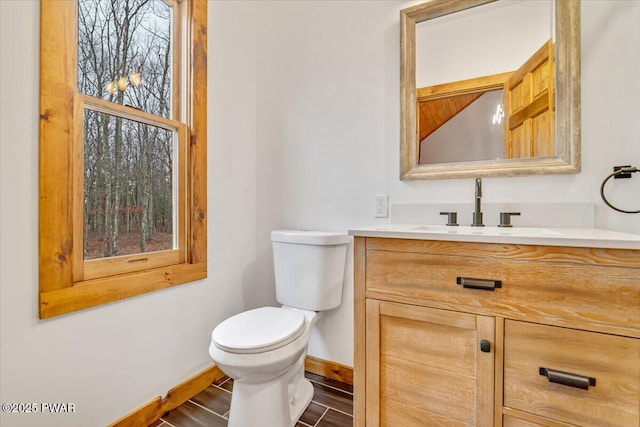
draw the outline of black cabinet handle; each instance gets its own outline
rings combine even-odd
[[[596,379],[594,378],[566,372],[540,367],[539,370],[539,374],[547,377],[549,382],[557,383],[563,385],[581,389],[588,390],[590,386],[596,386]]]
[[[484,340],[484,339],[480,341],[480,350],[483,352],[487,353],[491,352],[491,342],[488,340]]]
[[[486,290],[493,290],[497,288],[501,288],[502,284],[501,280],[480,279],[474,278],[461,277],[457,277],[456,281],[458,285],[461,285],[465,288],[477,289]]]

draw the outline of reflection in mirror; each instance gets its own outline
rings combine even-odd
[[[516,0],[502,1],[473,0],[466,2],[451,0],[433,0],[401,11],[401,90],[402,94],[401,179],[429,179],[477,176],[517,175],[551,173],[574,173],[579,171],[579,2],[574,0],[555,3],[551,0],[529,1]]]
[[[419,148],[419,164],[476,160],[546,157],[555,155],[555,95],[554,91],[555,67],[553,56],[554,43],[549,39],[514,72],[417,89],[418,114],[417,121]],[[447,150],[446,160],[441,156],[442,150],[429,146],[434,142],[431,136],[437,130],[439,147],[456,146],[458,150]],[[486,91],[493,88],[500,89],[498,94],[494,92],[492,96],[485,96]],[[484,86],[485,80],[495,83],[490,87]],[[438,131],[442,125],[444,131]],[[491,140],[486,135],[492,135]]]
[[[504,128],[503,91],[500,89],[418,102],[418,129],[420,145],[419,160],[423,163],[443,163],[461,161],[498,159],[504,157],[503,141],[504,137]]]

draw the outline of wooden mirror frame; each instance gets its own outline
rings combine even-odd
[[[432,0],[400,11],[400,84],[401,103],[400,180],[463,178],[485,176],[504,176],[578,173],[580,169],[581,94],[580,81],[580,0],[563,0],[555,2],[556,26],[556,157],[508,159],[432,164],[418,164],[418,151],[416,107],[416,24],[425,21],[495,1],[496,0]]]

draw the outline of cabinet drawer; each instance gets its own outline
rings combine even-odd
[[[505,322],[504,355],[504,406],[575,425],[584,426],[639,427],[640,420],[640,339],[630,338],[508,320]]]
[[[452,242],[424,242],[384,239],[368,241],[365,284],[368,296],[379,298],[419,299],[432,301],[444,308],[456,309],[461,305],[477,308],[479,314],[496,314],[511,318],[537,321],[542,318],[555,318],[564,326],[583,327],[584,322],[621,326],[623,333],[640,328],[640,257],[640,251],[631,251],[636,267],[630,267],[629,259],[618,262],[611,253],[599,254],[581,249],[516,245],[483,244]],[[494,290],[467,289],[458,284],[458,277],[495,280],[501,282],[501,287]],[[603,300],[607,304],[603,310]]]

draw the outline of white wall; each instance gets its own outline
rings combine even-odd
[[[45,321],[37,319],[37,244],[38,36],[39,2],[0,0],[0,69],[1,253],[0,262],[1,354],[1,402],[75,402],[78,412],[68,416],[1,415],[0,424],[10,426],[100,426],[110,423],[209,365],[208,348],[211,329],[226,316],[249,307],[273,302],[269,231],[274,228],[297,227],[341,230],[375,223],[372,208],[375,194],[388,194],[392,202],[472,202],[473,180],[402,182],[398,180],[399,112],[398,11],[410,2],[385,1],[210,2],[209,54],[209,279]],[[640,51],[640,2],[586,1],[582,6],[583,169],[579,175],[485,179],[483,196],[487,202],[589,202],[601,205],[598,185],[614,164],[640,165],[640,81],[640,58],[634,53]],[[311,355],[351,365],[353,352],[352,267],[350,262],[344,305],[321,320],[309,346]],[[598,226],[640,234],[640,215],[623,215],[602,207],[597,214]],[[638,175],[611,185],[611,200],[639,209]]]

